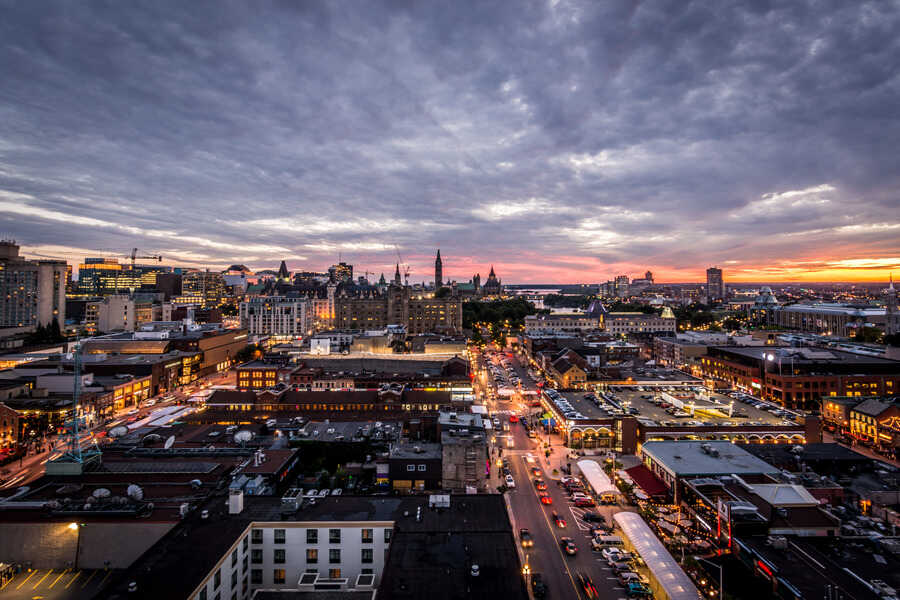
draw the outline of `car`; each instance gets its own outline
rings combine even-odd
[[[541,573],[536,572],[531,574],[531,587],[534,598],[540,600],[546,597],[548,591],[546,583],[544,581]]]
[[[589,531],[590,535],[595,538],[599,536],[604,536],[609,535],[613,528],[608,525],[604,524],[601,525],[593,524]],[[607,545],[603,547],[608,547]]]
[[[577,552],[577,547],[573,539],[569,537],[561,537],[559,541],[561,546],[567,555],[574,556]]]
[[[152,399],[145,400],[144,405],[150,407],[148,406],[153,406],[156,404],[156,400],[151,398]]]
[[[586,508],[587,507],[593,507],[597,504],[591,497],[581,496],[574,499],[574,503],[576,507]],[[588,514],[594,514],[592,513],[585,513]]]
[[[532,476],[538,478],[542,477],[542,472],[540,468],[536,467],[531,467],[531,472]]]
[[[587,511],[582,514],[582,519],[587,522],[596,522],[605,523],[605,518],[598,513]]]
[[[551,517],[558,528],[566,528],[566,522],[564,518],[559,515],[556,511],[551,512]]]
[[[630,597],[652,597],[653,593],[649,586],[641,582],[633,582],[626,585],[626,594]]]
[[[547,505],[552,505],[553,503],[552,497],[547,493],[543,492],[539,494],[539,498],[541,503]]]
[[[591,600],[598,598],[599,596],[597,589],[594,585],[590,577],[584,573],[578,572],[577,577],[582,588],[587,598]]]
[[[606,546],[601,549],[600,551],[603,558],[608,561],[610,558],[617,557],[621,557],[625,556],[625,552],[619,548]]]
[[[515,488],[516,486],[515,482],[512,476],[510,475],[506,475],[505,478],[505,483],[507,487],[511,488]]]
[[[517,415],[513,414],[512,413],[509,417],[509,422],[512,423],[517,423],[519,419],[518,419]]]
[[[507,466],[503,466],[502,469],[501,469],[504,476],[511,476],[511,471]]]
[[[643,579],[638,573],[631,571],[624,571],[626,572],[621,572],[617,575],[619,583],[624,586],[626,586],[630,583],[646,583]]]
[[[529,453],[525,455],[525,461],[528,463],[532,464],[536,462],[536,460],[533,454]]]
[[[535,479],[534,482],[535,488],[540,491],[544,491],[547,490],[547,486],[544,480],[542,479]]]
[[[626,561],[608,561],[609,566],[612,568],[615,573],[629,571],[633,570],[631,563]]]
[[[530,529],[525,528],[521,528],[519,531],[520,541],[523,548],[532,547],[534,542],[529,530]]]

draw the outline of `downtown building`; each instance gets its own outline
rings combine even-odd
[[[462,302],[458,295],[452,295],[442,298],[437,298],[432,295],[415,291],[411,287],[393,284],[386,287],[385,292],[368,294],[364,296],[350,296],[345,293],[337,296],[335,303],[334,327],[339,330],[377,330],[384,329],[391,325],[405,326],[407,334],[414,335],[428,333],[458,334],[462,332]]]
[[[12,328],[34,328],[40,325],[46,326],[52,324],[54,320],[62,327],[65,321],[65,291],[67,267],[65,261],[44,260],[32,261],[19,256],[19,246],[14,242],[6,240],[0,242],[0,329]]]
[[[278,296],[262,296],[249,299],[241,303],[239,309],[241,327],[247,329],[251,335],[270,336],[277,338],[290,338],[305,337],[313,332],[313,300],[305,298],[290,298]]]

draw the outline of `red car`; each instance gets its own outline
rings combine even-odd
[[[517,415],[513,414],[511,414],[509,418],[509,422],[512,423],[517,423],[519,419],[518,419]]]
[[[577,576],[582,587],[588,599],[595,599],[599,597],[597,589],[594,585],[590,577],[584,574],[579,572]]]
[[[538,478],[542,476],[542,472],[540,468],[535,467],[531,467],[531,472],[534,477]]]
[[[575,507],[592,507],[596,505],[593,499],[584,497],[580,497],[575,500]]]
[[[566,523],[565,519],[560,516],[556,511],[551,512],[551,516],[555,523],[557,527],[562,528],[566,528]]]
[[[541,479],[535,479],[534,482],[535,488],[540,491],[544,491],[548,489],[547,488],[545,481]]]
[[[542,504],[548,505],[552,505],[553,501],[551,496],[547,493],[541,493],[539,497]]]

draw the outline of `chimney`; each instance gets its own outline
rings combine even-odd
[[[235,514],[239,514],[243,511],[244,503],[244,499],[243,490],[239,489],[232,489],[229,493],[229,514],[233,515]]]

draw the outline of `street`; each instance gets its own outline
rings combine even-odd
[[[564,447],[562,438],[554,434],[548,435],[542,432],[534,439],[528,437],[525,427],[520,423],[509,423],[509,433],[512,437],[514,448],[502,448],[502,456],[509,459],[509,467],[516,486],[505,493],[523,564],[528,565],[532,574],[539,573],[548,589],[548,598],[587,598],[579,583],[578,572],[590,577],[601,599],[613,600],[625,596],[625,591],[601,555],[590,550],[591,525],[580,518],[586,510],[574,506],[565,490],[556,483],[562,475],[560,468],[574,461],[568,458],[569,449]],[[489,413],[508,423],[509,413],[528,414],[527,399],[518,393],[507,398],[499,397],[487,403]],[[532,467],[540,468],[547,492],[553,500],[551,505],[542,505],[530,471]],[[511,370],[520,377],[523,389],[535,389],[534,383],[516,357],[509,360]],[[629,507],[599,505],[587,510],[602,515],[610,525],[614,514]],[[577,548],[576,556],[566,555],[560,544],[561,537],[572,538]],[[521,528],[528,529],[533,539],[533,547],[522,548],[518,533]],[[551,518],[554,511],[566,521],[565,527],[558,527]],[[549,441],[551,456],[546,458],[544,445]],[[534,456],[536,463],[526,463],[526,455]],[[499,473],[495,485],[502,483]],[[497,365],[497,358],[489,359]]]
[[[155,402],[151,407],[145,403],[135,411],[134,406],[129,406],[115,413],[110,422],[99,424],[91,429],[84,429],[79,438],[83,450],[93,444],[94,436],[105,434],[117,421],[121,424],[142,419],[153,411],[165,406],[186,404],[192,392],[202,386],[234,384],[234,373],[226,372],[216,373],[195,381],[181,389],[159,395],[153,398]],[[0,491],[6,492],[29,484],[43,476],[46,463],[61,456],[67,449],[68,436],[52,435],[45,439],[42,451],[27,455],[0,468]],[[172,400],[165,402],[160,399],[165,396],[173,396]]]

